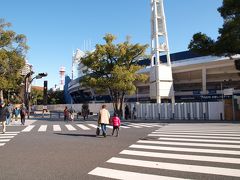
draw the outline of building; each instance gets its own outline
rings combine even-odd
[[[193,53],[189,51],[183,51],[185,52],[174,53],[170,55],[171,57],[173,77],[174,90],[175,98],[176,102],[187,102],[216,101],[220,101],[224,99],[231,99],[232,96],[224,92],[232,88],[235,99],[239,99],[240,93],[240,70],[236,68],[235,61],[240,61],[240,55],[234,56],[232,60],[228,57],[206,56],[202,56]],[[110,98],[107,94],[97,95],[91,90],[80,86],[79,81],[82,76],[79,77],[71,81],[68,85],[68,90],[70,94],[73,99],[73,103],[80,103],[92,101],[109,102]],[[156,100],[150,98],[150,87],[149,82],[144,83],[136,82],[137,90],[136,94],[126,97],[126,101],[131,102],[155,102]],[[146,66],[137,73],[144,73],[149,75],[150,71],[150,59],[143,59],[139,61],[139,65]],[[161,63],[166,63],[166,55],[160,57]],[[167,99],[162,102],[167,102],[170,100]],[[82,68],[78,70],[82,73]]]

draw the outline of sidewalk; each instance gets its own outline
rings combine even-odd
[[[235,121],[229,120],[205,120],[203,119],[199,120],[195,119],[197,120],[190,119],[192,120],[182,119],[142,119],[138,118],[136,119],[122,120],[122,122],[131,122],[148,123],[223,123],[236,124],[240,124],[240,120],[233,120]]]
[[[22,126],[20,118],[18,121],[15,121],[15,120],[8,125],[6,126]],[[23,126],[27,126],[32,124],[38,120],[32,119],[26,119],[25,121],[25,125]]]

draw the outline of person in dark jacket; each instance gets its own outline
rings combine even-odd
[[[27,111],[26,107],[23,103],[20,109],[21,123],[23,125],[25,125],[25,118]]]
[[[6,131],[6,122],[7,114],[9,114],[8,109],[5,105],[4,101],[3,103],[2,101],[0,104],[0,121],[2,124],[3,129],[2,132],[5,133]]]

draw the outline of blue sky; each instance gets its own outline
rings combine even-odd
[[[18,33],[26,34],[30,48],[27,56],[29,63],[33,65],[35,73],[46,72],[49,74],[44,80],[48,80],[50,88],[59,83],[59,70],[61,66],[66,66],[67,75],[71,73],[71,64],[72,52],[77,48],[84,49],[84,41],[91,41],[92,49],[96,43],[103,43],[102,37],[107,33],[111,33],[117,36],[117,42],[124,41],[127,35],[131,36],[132,43],[150,44],[150,0],[20,0],[0,0],[1,7],[0,18],[3,18],[7,21],[12,23],[12,29]],[[164,2],[168,33],[170,53],[185,51],[194,33],[202,31],[216,40],[218,34],[218,30],[222,25],[223,21],[217,10],[222,4],[222,0],[165,0]],[[43,86],[43,80],[36,80],[33,84]]]

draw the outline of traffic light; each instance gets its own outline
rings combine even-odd
[[[44,77],[48,75],[47,73],[38,73],[39,76]]]

